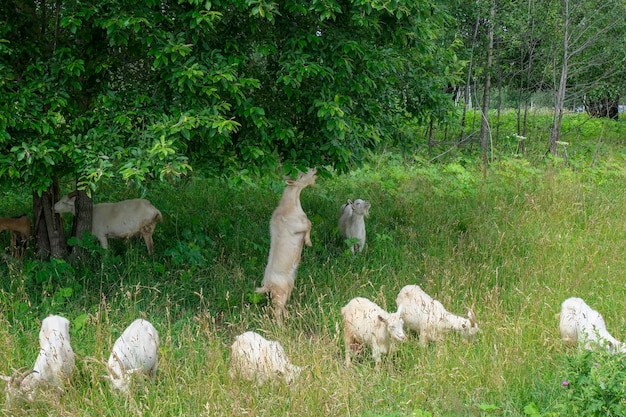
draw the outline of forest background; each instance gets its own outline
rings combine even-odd
[[[625,88],[625,4],[620,1],[433,2],[321,1],[298,2],[206,1],[98,2],[8,0],[0,6],[0,176],[3,187],[2,216],[29,213],[35,227],[29,253],[21,260],[3,257],[3,374],[35,360],[38,323],[49,313],[65,314],[72,322],[73,344],[83,358],[76,381],[61,403],[31,404],[10,413],[145,415],[319,414],[332,415],[523,415],[615,412],[624,408],[622,359],[563,350],[553,319],[564,297],[580,295],[603,313],[616,338],[624,337],[621,270],[624,200],[622,189],[624,130],[618,107]],[[353,370],[342,369],[338,309],[353,296],[366,296],[391,309],[398,289],[406,283],[417,283],[458,313],[473,305],[485,330],[474,346],[455,339],[425,350],[410,339],[378,374],[366,360]],[[305,252],[292,305],[294,319],[286,329],[275,328],[265,315],[264,302],[250,292],[260,281],[269,246],[268,222],[286,176],[314,165],[321,171],[318,186],[303,193],[303,204],[313,223],[317,245]],[[161,371],[155,387],[148,385],[129,400],[117,399],[97,377],[105,371],[100,363],[123,327],[138,315],[150,318],[163,335]],[[295,362],[311,364],[301,388],[247,386],[227,379],[228,345],[236,333],[252,328],[283,342]],[[83,232],[90,228],[91,203],[137,197],[148,197],[165,215],[155,234],[156,253],[150,258],[137,243],[115,242],[110,251],[101,251]],[[336,210],[346,199],[360,197],[373,202],[365,256],[351,257],[336,235]],[[81,209],[71,230],[51,208],[61,195],[78,189]]]

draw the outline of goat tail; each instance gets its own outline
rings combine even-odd
[[[257,287],[255,290],[256,293],[259,293],[264,294],[269,292],[271,290],[264,285],[261,287]]]

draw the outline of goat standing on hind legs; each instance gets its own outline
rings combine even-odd
[[[261,287],[255,290],[259,293],[270,293],[276,321],[281,325],[286,314],[285,305],[289,299],[294,286],[297,269],[300,262],[303,245],[312,246],[310,237],[311,223],[302,208],[300,201],[301,191],[308,186],[314,186],[316,177],[316,169],[311,169],[306,173],[299,173],[297,180],[287,180],[285,189],[281,199],[271,218],[270,227],[271,241],[269,257]]]
[[[29,218],[24,215],[10,218],[0,218],[0,232],[7,230],[11,231],[11,236],[10,247],[12,256],[18,259],[22,257],[26,249],[31,233],[31,224]]]
[[[350,249],[353,254],[363,251],[366,244],[366,233],[364,217],[369,214],[370,203],[361,199],[352,200],[348,199],[347,203],[342,205],[338,222],[338,228],[341,236],[345,239],[353,239],[357,242],[350,244]]]

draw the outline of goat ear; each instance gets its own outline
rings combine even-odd
[[[470,321],[470,322],[472,325],[473,326],[477,324],[476,317],[472,309],[468,309],[468,318]]]
[[[397,312],[397,314],[401,314],[401,313],[403,309],[403,305],[401,303],[398,307]]]
[[[378,315],[379,322],[380,321],[384,323],[388,322],[387,321],[385,318],[380,315]]]
[[[288,179],[284,182],[289,186],[291,186],[296,184],[296,181],[289,179]]]

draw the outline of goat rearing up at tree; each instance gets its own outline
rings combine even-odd
[[[281,324],[286,312],[285,305],[289,299],[294,286],[297,269],[300,262],[303,245],[312,246],[310,237],[311,223],[302,208],[300,201],[301,191],[308,186],[314,185],[316,178],[316,169],[311,169],[306,173],[300,173],[296,180],[287,180],[285,189],[281,199],[271,218],[270,227],[271,243],[268,261],[261,287],[255,290],[259,293],[269,293],[271,297],[276,320]]]
[[[370,203],[361,199],[352,200],[348,199],[347,203],[342,205],[338,222],[338,228],[341,235],[344,239],[353,239],[356,241],[350,244],[350,249],[353,254],[357,251],[360,252],[364,249],[366,242],[366,233],[364,217],[369,214]]]

